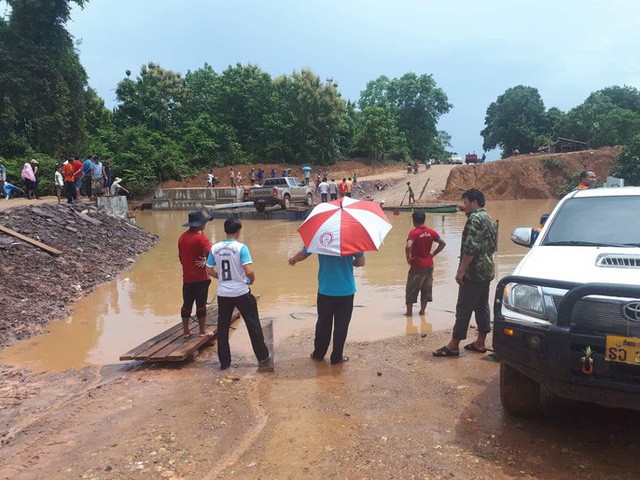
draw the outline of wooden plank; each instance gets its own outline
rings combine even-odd
[[[191,338],[194,336],[198,336],[198,328],[197,324],[190,323],[189,328],[192,337],[184,337],[182,331],[179,332],[173,336],[168,338],[164,341],[156,345],[155,348],[150,349],[143,353],[138,355],[135,359],[144,360],[162,361],[170,353],[180,347]]]
[[[187,358],[199,348],[213,339],[215,335],[211,335],[204,337],[200,337],[197,323],[193,323],[192,331],[193,336],[188,338],[182,337],[176,339],[161,349],[157,351],[146,359],[152,361],[182,361]],[[239,310],[235,309],[232,315],[232,322],[238,319],[240,316]],[[217,326],[214,331],[217,332]]]
[[[217,332],[217,327],[207,335],[202,337],[195,331],[193,336],[186,340],[180,345],[172,351],[164,356],[163,360],[168,361],[183,361],[204,345],[213,341]],[[156,355],[160,357],[161,353],[159,352],[149,359],[150,360],[156,360]]]
[[[17,232],[2,225],[0,225],[0,231],[7,234],[19,239],[36,247],[40,249],[53,256],[60,256],[63,252],[50,246],[31,238],[21,234]]]
[[[175,334],[177,333],[182,334],[182,323],[176,324],[178,325],[173,326],[134,348],[121,356],[119,360],[124,361],[138,359],[142,356],[146,358],[175,339]],[[207,319],[210,314],[212,318],[217,318],[217,305],[213,305],[209,302],[207,313]],[[190,329],[192,329],[194,325],[190,325]],[[146,352],[151,349],[151,352]]]
[[[177,326],[180,327],[177,331],[170,336],[154,344],[142,352],[136,355],[135,360],[148,360],[158,352],[167,348],[167,346],[171,345],[175,342],[179,342],[184,339],[183,334],[182,325],[181,323]],[[197,333],[197,325],[190,322],[189,327],[190,334]],[[175,345],[167,351],[173,351],[179,345]]]
[[[182,324],[180,324],[173,326],[150,339],[134,348],[121,356],[120,357],[120,361],[129,360],[133,360],[139,354],[143,352],[154,345],[160,341],[165,339],[173,334],[177,331],[182,332]]]

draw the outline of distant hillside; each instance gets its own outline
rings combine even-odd
[[[559,187],[574,173],[585,169],[594,171],[598,178],[597,183],[603,183],[616,165],[616,159],[621,147],[604,147],[599,149],[559,154],[544,154],[520,155],[488,163],[473,165],[462,165],[450,171],[445,190],[439,198],[449,200],[459,200],[461,193],[470,188],[477,188],[483,191],[488,199],[502,200],[515,199],[542,199],[557,198]]]

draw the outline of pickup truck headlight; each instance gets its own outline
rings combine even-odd
[[[555,323],[557,319],[557,313],[552,295],[545,293],[542,287],[515,283],[510,283],[505,286],[503,298],[503,302],[506,307],[514,311],[533,317]]]

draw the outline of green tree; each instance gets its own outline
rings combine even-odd
[[[431,75],[420,75],[410,72],[399,78],[390,79],[384,75],[375,80],[368,83],[360,98],[359,105],[361,112],[372,105],[376,105],[390,112],[395,118],[398,130],[404,135],[409,149],[409,155],[419,160],[438,157],[446,148],[441,144],[437,129],[437,122],[440,116],[448,112],[452,107],[444,91],[437,86],[435,81]]]
[[[190,119],[194,119],[201,114],[207,114],[214,122],[217,117],[218,119],[216,102],[218,97],[218,92],[220,88],[220,77],[209,64],[205,63],[203,67],[194,71],[189,71],[185,76],[185,86],[186,90],[183,108],[180,110],[183,117],[182,123],[187,123]]]
[[[172,179],[180,179],[188,173],[195,173],[195,170],[190,170],[178,145],[174,140],[161,132],[150,130],[147,126],[126,127],[116,138],[113,152],[115,160],[112,166],[113,175],[124,177],[131,188],[138,193],[148,193],[160,182]]]
[[[213,92],[214,101],[211,113],[212,118],[216,124],[230,126],[242,150],[242,154],[245,159],[253,161],[261,159],[265,154],[269,140],[265,124],[265,118],[273,109],[273,84],[270,75],[254,65],[237,65],[229,67],[219,76],[217,87]]]
[[[128,77],[119,82],[116,88],[116,94],[119,104],[115,111],[115,121],[118,129],[144,125],[150,130],[160,132],[173,138],[177,138],[181,129],[180,118],[180,111],[186,95],[185,82],[180,73],[164,69],[152,61],[141,67],[140,73],[135,81]]]
[[[484,139],[483,144],[483,150],[490,150],[498,147],[502,148],[502,157],[510,155],[512,151],[517,149],[522,153],[528,153],[536,150],[536,140],[540,135],[545,133],[545,107],[537,88],[519,85],[508,89],[489,105],[485,118],[485,128],[480,132]]]
[[[608,98],[612,104],[619,108],[640,113],[640,91],[634,87],[628,86],[611,86],[595,92],[596,93]]]
[[[0,153],[8,156],[21,155],[34,151],[60,155],[72,148],[82,139],[87,75],[74,48],[73,39],[63,26],[69,19],[71,2],[83,7],[85,0],[51,0],[45,1],[23,0],[6,0],[11,10],[7,18],[0,18]]]
[[[189,165],[202,168],[215,166],[219,167],[235,163],[239,160],[241,148],[235,137],[235,131],[227,125],[216,125],[208,114],[202,113],[194,120],[188,123],[185,129],[182,142],[182,150],[188,161]]]
[[[640,134],[640,112],[636,112],[626,109],[615,107],[610,110],[597,116],[592,123],[590,138],[590,145],[595,148],[603,146],[625,145],[629,143],[634,136]]]
[[[342,147],[350,133],[347,112],[347,104],[338,92],[336,84],[331,80],[322,82],[317,75],[310,70],[302,70],[291,75],[277,78],[274,83],[274,111],[265,118],[270,139],[268,149],[270,155],[284,161],[295,164],[316,163],[328,166],[343,154]]]
[[[405,160],[409,154],[409,148],[404,134],[399,130],[396,117],[388,106],[372,104],[366,107],[360,114],[354,138],[354,154],[368,157],[375,161],[394,160]]]
[[[627,145],[622,150],[618,156],[618,164],[613,176],[624,178],[625,182],[625,185],[631,185],[640,186],[640,134],[633,137]]]

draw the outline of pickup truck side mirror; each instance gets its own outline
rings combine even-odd
[[[529,248],[533,245],[537,237],[537,233],[534,229],[525,227],[518,227],[512,231],[511,236],[511,240],[515,243],[522,246]]]

